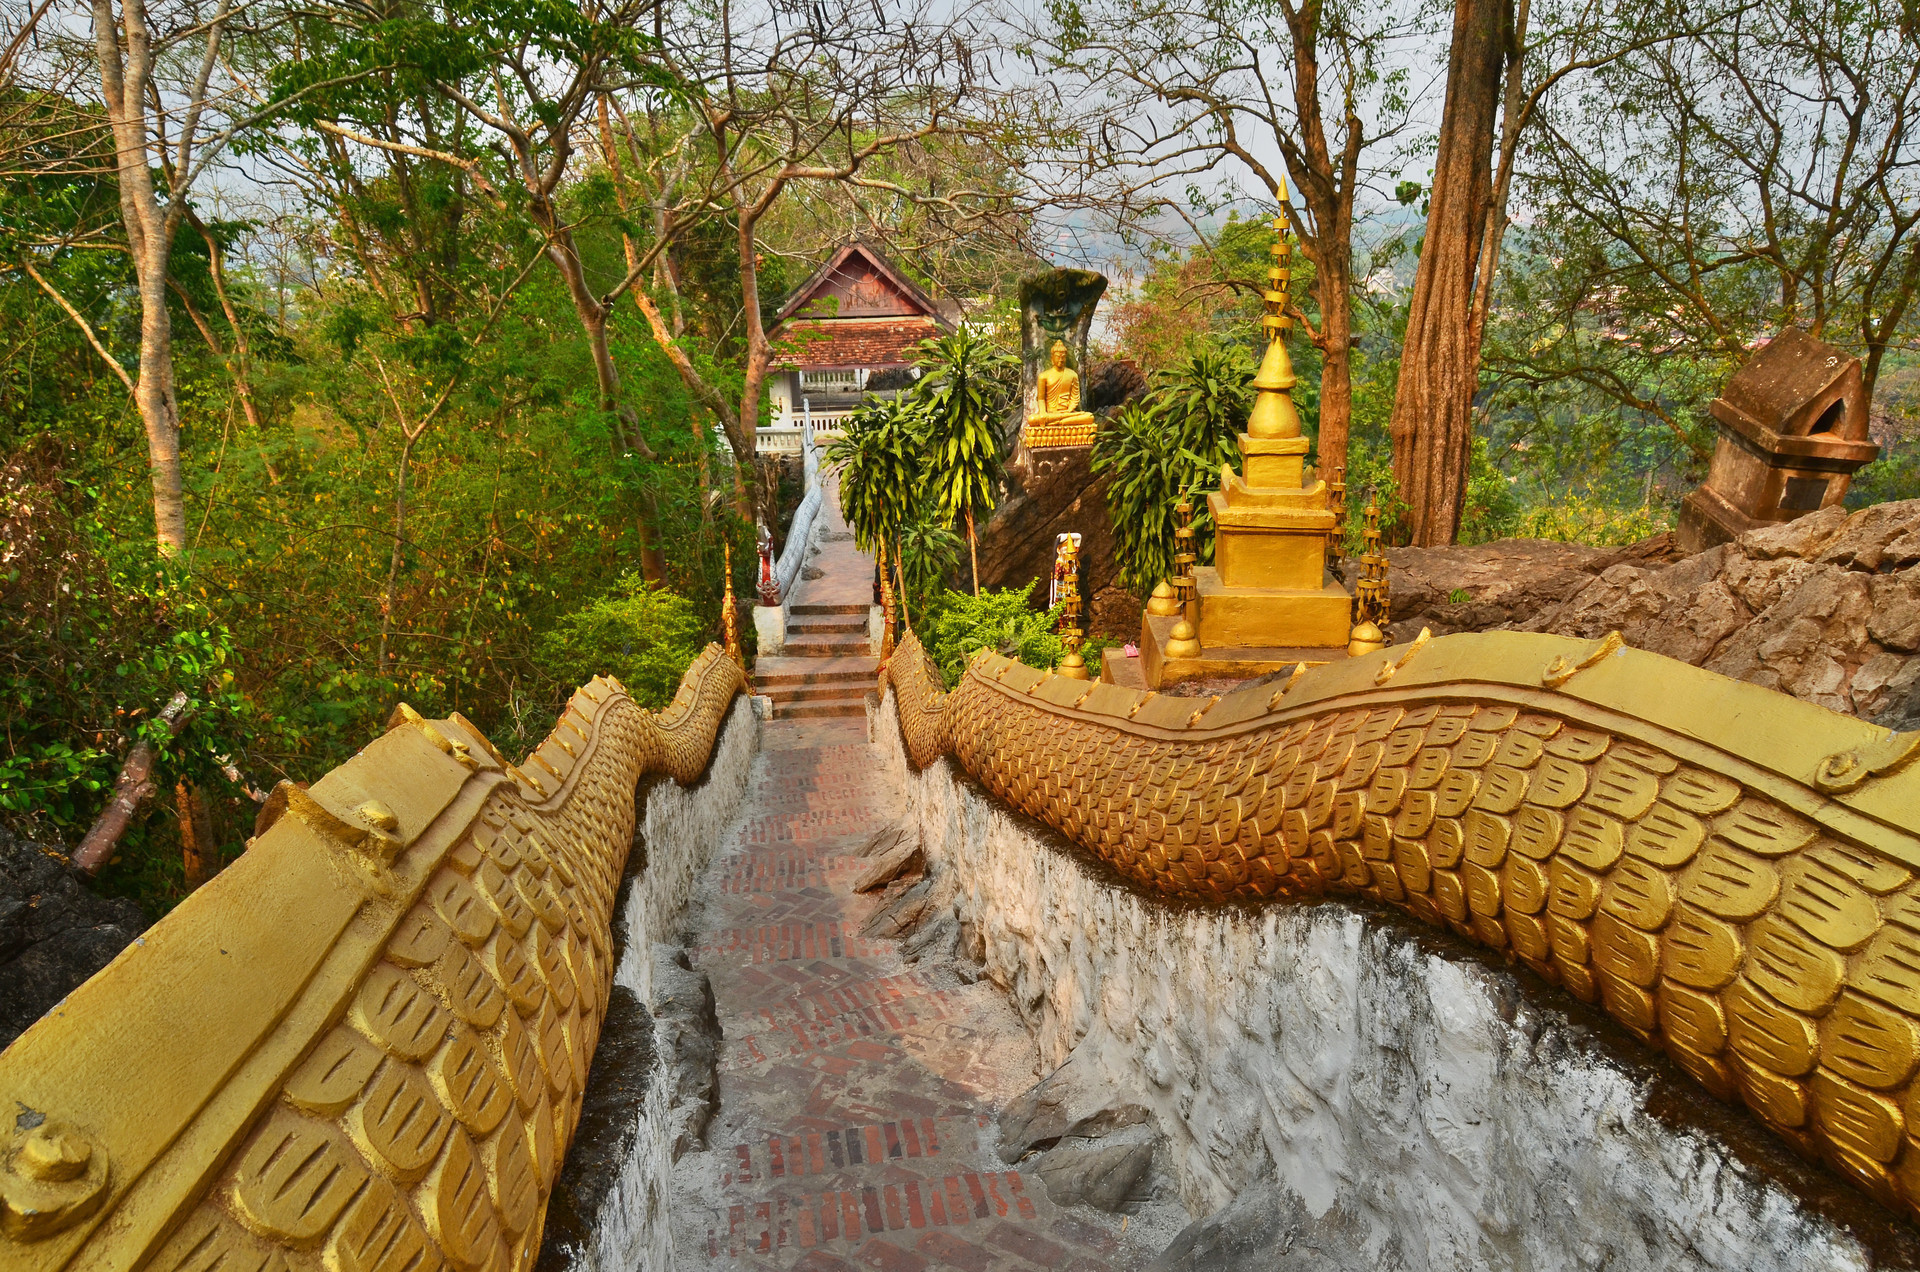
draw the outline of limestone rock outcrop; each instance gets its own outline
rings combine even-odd
[[[15,838],[0,829],[0,1050],[106,964],[146,929],[149,921],[131,899],[103,897],[91,891],[63,856],[37,843]]]
[[[1505,627],[1524,622],[1567,601],[1607,568],[1625,562],[1660,564],[1678,559],[1669,534],[1623,549],[1531,539],[1506,539],[1483,544],[1425,548],[1390,548],[1392,623],[1389,635],[1397,643],[1428,627],[1435,636]],[[1343,573],[1350,586],[1357,575],[1357,561],[1343,561]]]
[[[1920,725],[1920,500],[1876,505],[1852,514],[1838,507],[1758,530],[1697,555],[1678,557],[1665,534],[1621,550],[1527,540],[1507,540],[1469,547],[1390,549],[1393,585],[1392,641],[1410,640],[1425,626],[1438,635],[1505,628],[1595,638],[1619,629],[1630,644],[1902,730]]]
[[[1037,454],[1022,447],[1009,459],[1006,495],[990,519],[978,527],[978,550],[982,587],[1019,587],[1038,578],[1033,600],[1042,608],[1046,601],[1046,582],[1052,575],[1056,534],[1067,532],[1081,533],[1082,595],[1087,598],[1088,632],[1136,640],[1144,602],[1119,585],[1115,573],[1116,553],[1106,503],[1107,477],[1092,474],[1089,449],[1053,449]]]

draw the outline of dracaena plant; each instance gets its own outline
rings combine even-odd
[[[1213,550],[1212,524],[1201,492],[1216,486],[1222,465],[1233,465],[1238,458],[1236,439],[1251,411],[1253,367],[1238,350],[1200,350],[1162,375],[1148,397],[1129,403],[1095,436],[1091,465],[1095,474],[1110,474],[1106,499],[1115,538],[1118,576],[1127,589],[1143,595],[1173,572],[1175,506],[1184,494],[1193,500],[1197,555],[1202,562],[1211,562]]]
[[[965,521],[975,595],[979,592],[976,515],[990,512],[996,503],[1003,462],[1001,424],[1017,386],[1018,361],[984,334],[963,326],[951,334],[923,342],[919,348],[922,376],[912,391],[913,404],[921,411],[925,429],[926,491],[946,525]]]

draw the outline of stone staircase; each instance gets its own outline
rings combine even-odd
[[[851,603],[820,603],[796,602],[790,610],[783,656],[759,658],[754,672],[757,691],[773,700],[775,719],[863,716],[865,694],[874,687],[878,663],[869,653],[868,606]]]
[[[757,692],[772,699],[774,719],[863,717],[866,695],[875,685],[878,663],[871,655],[868,630],[874,561],[857,549],[841,515],[831,476],[816,527],[807,569],[797,582],[788,608],[782,654],[757,659],[753,674]]]
[[[865,694],[875,686],[878,660],[865,654],[866,643],[863,636],[859,656],[836,656],[765,657],[758,659],[753,677],[757,692],[773,700],[773,719],[817,717],[855,717],[865,715]]]
[[[790,607],[784,652],[788,657],[818,657],[831,658],[866,657],[869,651],[868,618],[869,607],[856,604],[840,604],[796,603]]]

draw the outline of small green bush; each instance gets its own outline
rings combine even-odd
[[[1554,503],[1531,506],[1521,511],[1512,533],[1515,537],[1543,539],[1599,546],[1622,546],[1634,543],[1672,528],[1673,520],[1667,509],[1653,505],[1618,508],[1588,494],[1571,492]]]
[[[539,657],[546,671],[563,685],[578,685],[598,674],[617,677],[637,703],[652,708],[664,707],[671,699],[685,671],[708,642],[708,629],[689,600],[670,591],[649,588],[639,574],[627,573],[607,595],[564,617],[539,641]]]
[[[1037,580],[1017,589],[984,589],[979,596],[948,590],[922,631],[926,650],[939,667],[949,688],[957,684],[974,652],[984,647],[1039,669],[1052,669],[1065,654],[1064,641],[1053,631],[1060,610],[1035,611],[1029,604]],[[1096,666],[1098,661],[1088,655],[1089,666]]]

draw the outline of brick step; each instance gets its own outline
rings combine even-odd
[[[861,717],[865,715],[865,703],[863,698],[858,700],[846,700],[792,704],[775,703],[773,719]]]
[[[802,616],[845,615],[866,615],[871,607],[867,605],[853,604],[831,604],[797,603],[789,607],[789,615]]]
[[[757,660],[753,673],[755,685],[764,689],[779,686],[820,685],[830,684],[870,686],[877,672],[878,662],[862,649],[857,656],[821,658],[809,657],[767,656]]]
[[[760,685],[762,692],[773,700],[776,705],[806,701],[840,700],[861,696],[876,683],[873,677],[837,680],[814,685]]]
[[[782,648],[788,656],[841,658],[866,654],[870,646],[867,638],[863,635],[858,637],[844,636],[816,636],[803,640],[786,642]]]
[[[786,633],[789,638],[831,635],[847,635],[865,638],[868,630],[866,622],[861,620],[815,619],[808,621],[797,621],[790,624]]]
[[[875,681],[876,673],[826,672],[812,675],[789,673],[754,676],[754,684],[764,695],[777,697],[786,692],[804,687],[847,689],[871,686]]]

